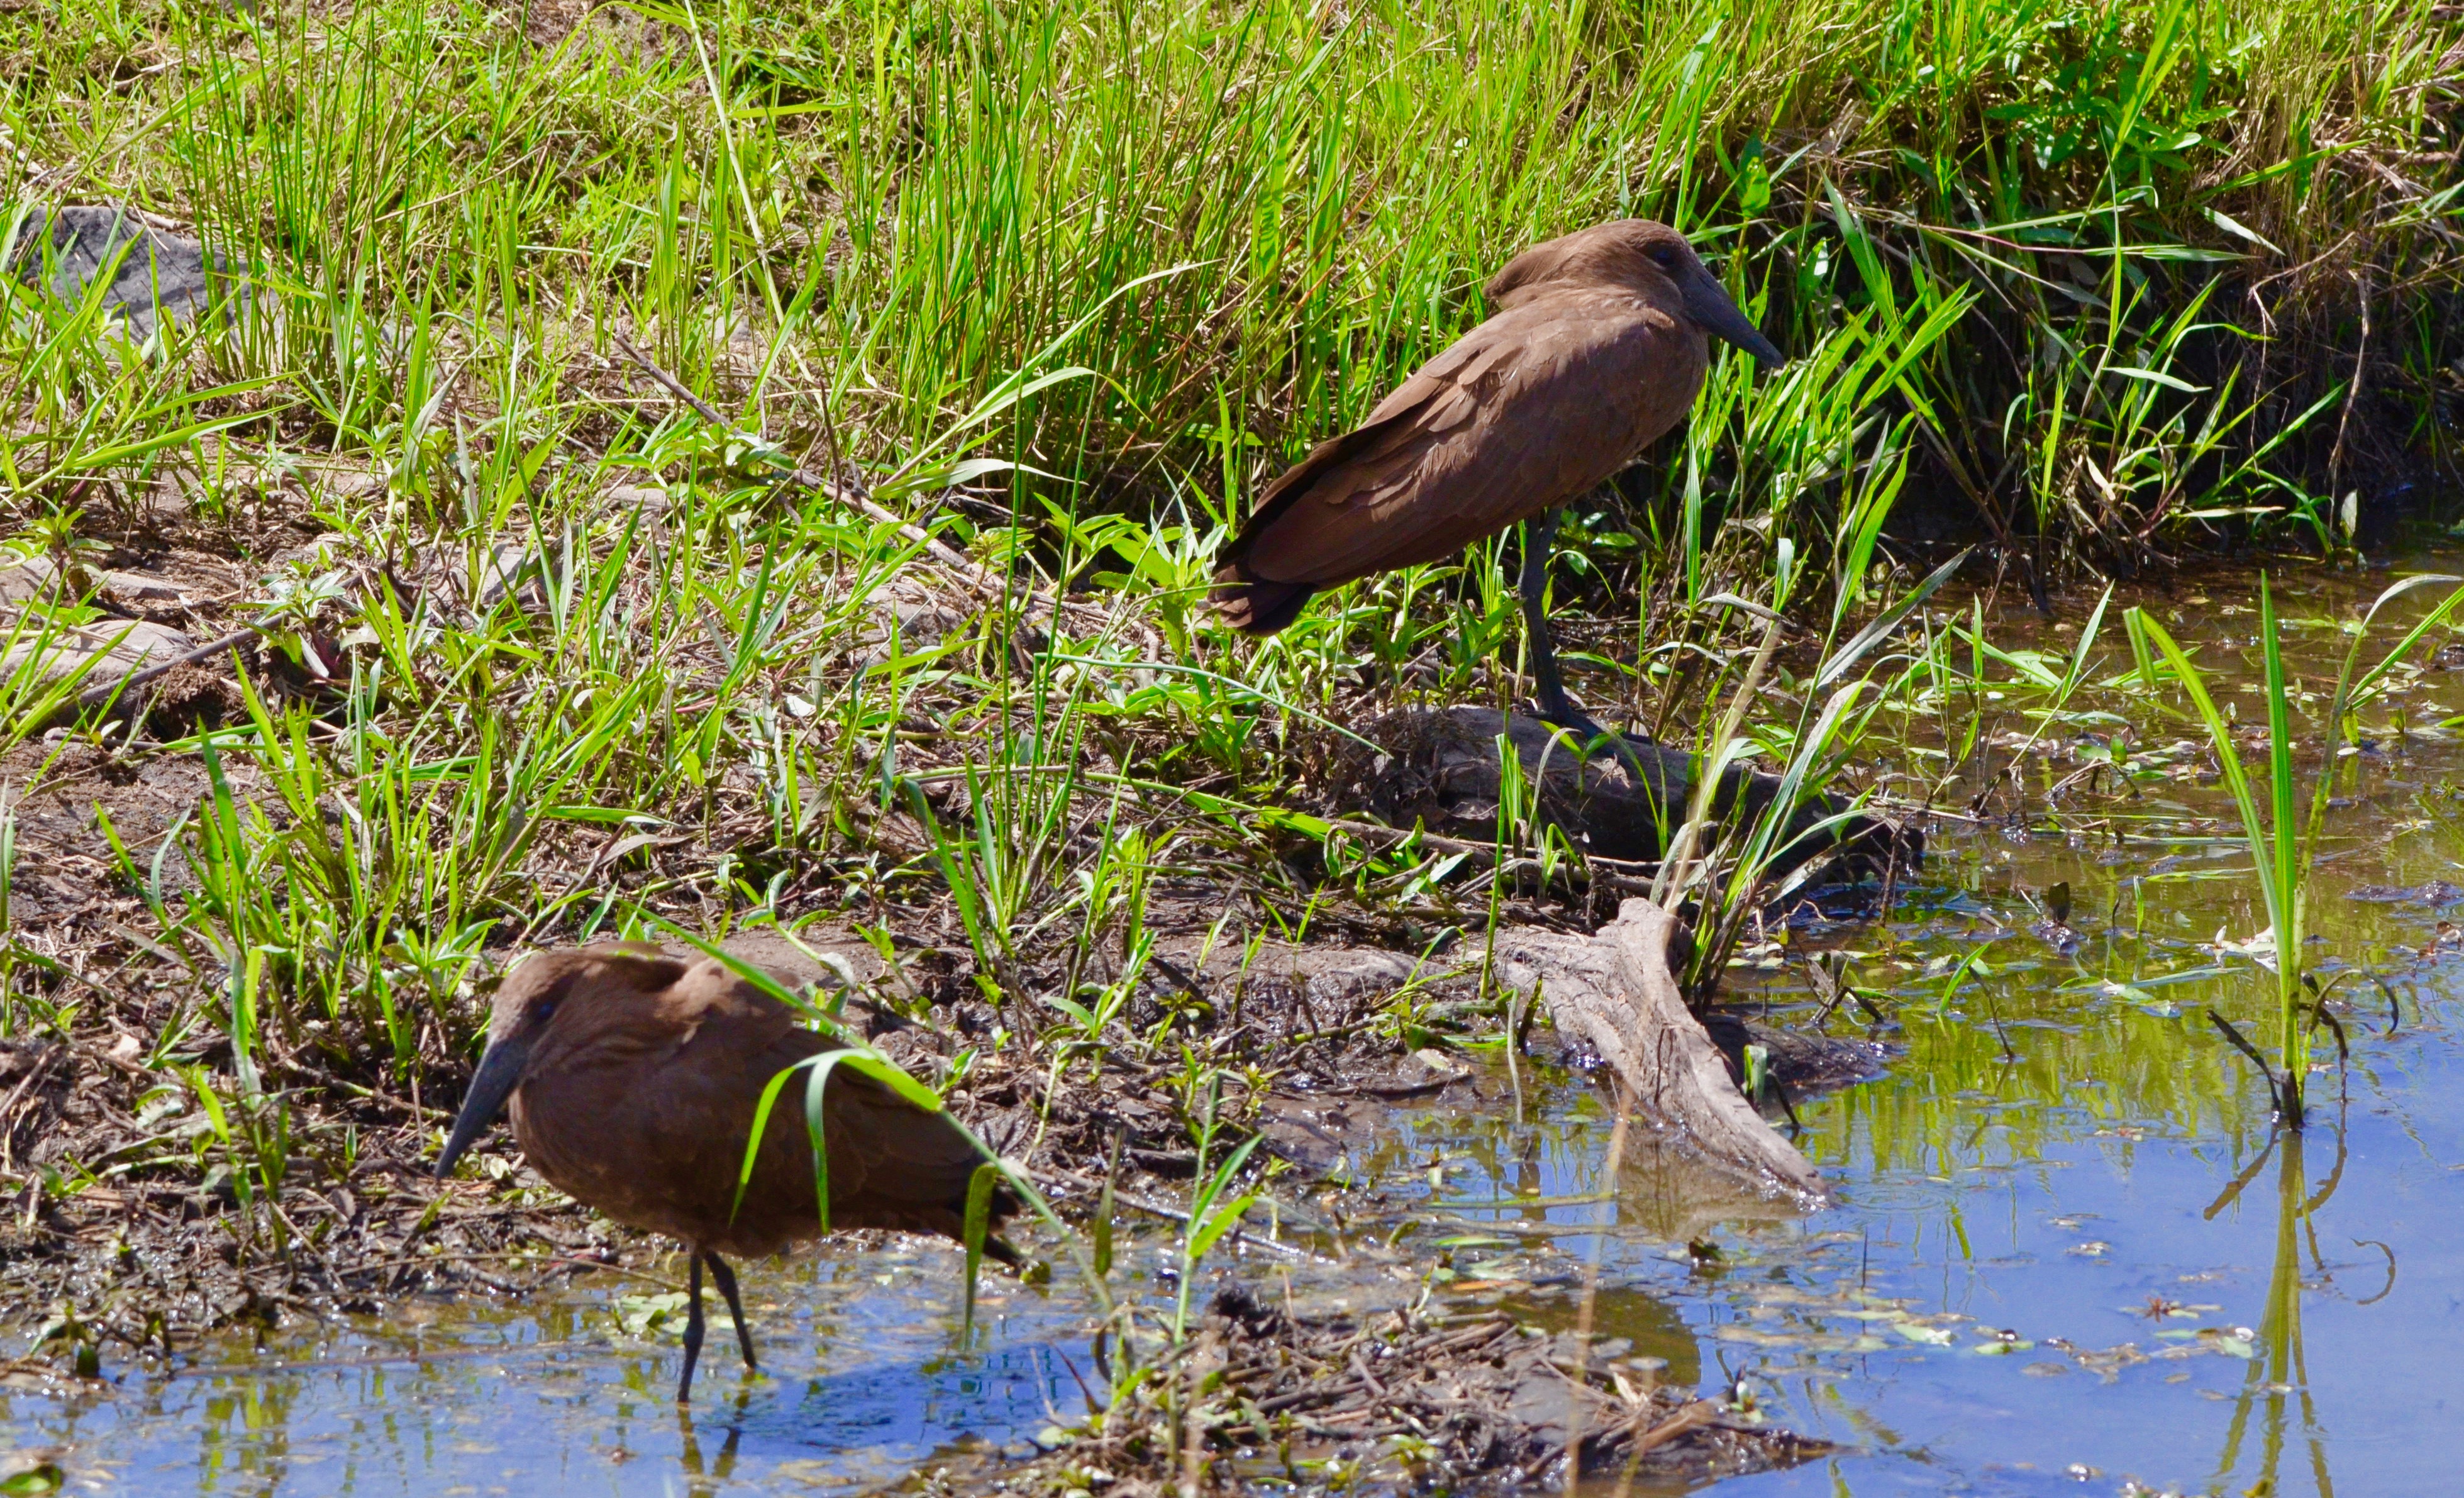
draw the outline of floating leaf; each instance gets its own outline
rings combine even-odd
[[[614,1313],[620,1328],[631,1337],[648,1337],[658,1332],[670,1318],[685,1309],[689,1297],[683,1291],[621,1295],[614,1302]]]

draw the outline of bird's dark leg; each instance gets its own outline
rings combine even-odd
[[[707,1263],[713,1279],[725,1299],[732,1316],[744,1360],[748,1369],[758,1370],[755,1353],[743,1314],[736,1278],[731,1268],[714,1252],[703,1252],[702,1257]]]
[[[1537,686],[1537,704],[1542,721],[1572,730],[1590,740],[1605,739],[1621,747],[1621,738],[1610,734],[1574,706],[1565,691],[1546,618],[1545,601],[1549,560],[1564,511],[1562,506],[1526,521],[1519,589],[1527,629],[1527,647]]]
[[[689,1251],[690,1264],[687,1322],[683,1336],[684,1356],[677,1397],[678,1405],[689,1404],[693,1375],[704,1335],[704,1322],[702,1297],[702,1255],[696,1248]]]

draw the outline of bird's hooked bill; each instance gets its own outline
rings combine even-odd
[[[1786,363],[1781,353],[1742,311],[1707,268],[1699,268],[1683,281],[1683,294],[1688,318],[1705,332],[1745,350],[1765,365],[1774,366]]]
[[[508,1039],[493,1042],[484,1053],[463,1105],[432,1174],[439,1179],[447,1177],[478,1135],[495,1121],[521,1077],[528,1060],[528,1045],[522,1041]]]

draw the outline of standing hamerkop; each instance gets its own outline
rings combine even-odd
[[[1544,614],[1547,557],[1562,506],[1612,476],[1688,412],[1704,382],[1715,336],[1771,364],[1782,359],[1677,231],[1650,220],[1627,219],[1603,224],[1524,251],[1485,284],[1494,314],[1391,392],[1357,429],[1320,445],[1268,486],[1218,564],[1213,604],[1234,628],[1265,636],[1288,627],[1313,593],[1386,570],[1445,560],[1472,542],[1527,520],[1520,586],[1542,717],[1598,738],[1603,732],[1571,703],[1562,685]]]
[[[678,1402],[688,1401],[704,1330],[701,1290],[705,1263],[728,1305],[748,1368],[756,1365],[735,1276],[719,1254],[769,1255],[823,1231],[800,1085],[791,1083],[771,1116],[739,1203],[738,1179],[761,1092],[773,1077],[803,1059],[839,1047],[798,1023],[793,1010],[713,958],[687,963],[642,945],[611,944],[536,955],[512,972],[495,998],[488,1044],[435,1172],[444,1177],[500,1112],[509,1112],[515,1137],[531,1165],[555,1187],[623,1224],[677,1238],[688,1247],[690,1289]],[[840,1067],[825,1086],[824,1125],[830,1226],[893,1228],[961,1238],[969,1183],[983,1157],[953,1120],[907,1102],[877,1083]],[[1017,1206],[1006,1191],[996,1191],[991,1215],[996,1225]],[[993,1239],[986,1251],[1008,1262],[1014,1251]]]

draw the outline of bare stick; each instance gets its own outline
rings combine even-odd
[[[196,663],[235,649],[256,638],[258,631],[253,627],[228,635],[165,661],[135,671],[115,681],[89,688],[77,698],[78,708],[95,707],[147,685],[183,666]]]
[[[794,468],[785,476],[802,485],[819,491],[874,519],[896,527],[902,536],[922,545],[935,559],[954,568],[980,576],[986,570],[908,520],[829,476],[814,474],[802,468]],[[736,425],[619,334],[609,335],[617,347],[660,385],[711,424],[733,432]]]

